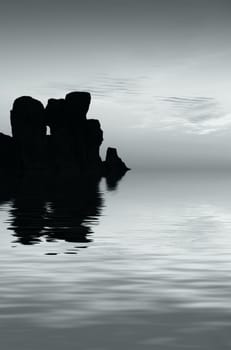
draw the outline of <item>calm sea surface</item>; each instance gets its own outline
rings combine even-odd
[[[40,193],[22,192],[10,198],[2,200],[0,208],[0,345],[1,350],[74,349],[86,350],[137,349],[204,349],[231,349],[231,174],[183,174],[139,173],[132,170],[117,184],[107,184],[103,179],[97,188],[92,188],[85,197],[76,191],[71,195],[64,192],[59,196],[46,198]]]

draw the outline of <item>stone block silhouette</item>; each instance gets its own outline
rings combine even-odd
[[[46,126],[44,116],[44,108],[41,102],[29,96],[24,96],[17,98],[14,102],[13,107],[11,111],[11,120],[12,134],[20,153],[20,160],[23,168],[27,169],[30,168],[39,168],[44,167],[44,163],[46,143]]]
[[[130,170],[118,155],[117,150],[118,149],[110,147],[108,149],[107,148],[106,159],[104,163],[105,171],[107,175],[115,173],[124,173],[129,170]]]
[[[100,147],[103,141],[103,132],[101,128],[100,123],[98,120],[94,119],[88,119],[86,123],[86,146],[87,160],[87,164],[89,164],[91,169],[95,169],[97,171],[102,168],[102,161],[100,155]]]
[[[7,139],[2,138],[2,142],[7,144],[7,151],[11,158],[15,158],[14,164],[20,164],[20,168],[24,170],[41,168],[50,170],[72,172],[75,174],[97,173],[97,175],[120,174],[127,171],[128,169],[124,162],[118,157],[116,148],[108,148],[105,162],[102,162],[100,155],[100,147],[103,141],[103,132],[99,120],[95,119],[87,119],[87,113],[90,107],[91,97],[90,93],[74,91],[67,94],[64,99],[49,99],[45,110],[41,102],[29,96],[23,96],[18,98],[14,101],[11,113],[11,125],[13,138]],[[46,135],[48,126],[50,129],[50,135]]]
[[[75,161],[74,142],[72,136],[71,127],[67,113],[66,108],[66,101],[63,99],[49,99],[45,111],[45,118],[47,126],[49,126],[51,135],[49,140],[50,150],[50,154],[51,158],[50,163],[54,165],[59,168],[73,168],[75,165]]]

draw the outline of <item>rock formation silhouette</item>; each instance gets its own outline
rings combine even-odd
[[[130,170],[118,155],[117,152],[117,150],[118,149],[109,147],[107,150],[106,157],[106,159],[104,163],[105,170],[107,174],[114,174],[119,173],[117,174],[122,174],[129,170]]]
[[[0,203],[11,200],[12,204],[10,225],[9,229],[13,231],[14,243],[28,245],[44,242],[64,241],[76,244],[71,250],[64,253],[69,254],[76,253],[79,249],[86,248],[91,240],[92,229],[91,225],[100,215],[103,204],[103,200],[99,188],[101,178],[105,177],[108,190],[115,190],[119,181],[128,169],[124,162],[120,159],[115,148],[108,148],[105,161],[102,161],[100,154],[100,147],[103,141],[103,130],[98,119],[86,119],[92,96],[87,92],[70,92],[62,99],[49,99],[46,107],[39,101],[29,96],[21,96],[14,101],[10,116],[12,136],[5,135],[0,132],[0,180],[5,185],[0,188]],[[47,132],[49,127],[51,133]],[[49,254],[57,254],[53,252]]]
[[[0,133],[0,143],[2,151],[0,151],[1,161],[1,169],[15,168],[16,172],[24,173],[33,170],[33,171],[44,170],[50,172],[57,172],[70,173],[81,175],[88,173],[94,174],[99,177],[104,176],[121,176],[129,170],[125,164],[118,156],[116,148],[108,148],[105,162],[101,160],[100,153],[100,147],[103,141],[103,133],[100,123],[98,119],[87,119],[87,114],[91,100],[91,95],[87,92],[81,92],[75,91],[67,94],[64,99],[49,99],[46,107],[39,101],[29,96],[23,96],[18,98],[14,101],[10,116],[12,132],[12,137]],[[50,135],[46,134],[48,126],[50,130]]]
[[[2,133],[0,133],[0,168],[3,169],[9,169],[11,170],[17,168],[18,164],[18,153],[16,152],[17,148],[16,147],[15,140],[11,137]]]
[[[24,96],[17,98],[14,102],[13,107],[11,111],[11,120],[12,134],[18,151],[19,161],[24,169],[33,168],[40,168],[44,166],[44,162],[46,145],[46,126],[45,121],[44,108],[41,102],[32,98],[28,96]]]

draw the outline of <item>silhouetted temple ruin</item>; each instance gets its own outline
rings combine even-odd
[[[98,119],[87,119],[87,114],[91,100],[91,95],[87,92],[71,92],[66,95],[64,99],[49,99],[46,108],[40,101],[28,96],[23,96],[18,98],[14,101],[11,116],[12,137],[0,133],[0,150],[1,168],[13,168],[21,172],[27,172],[30,170],[45,170],[59,172],[72,172],[80,175],[88,173],[96,174],[100,176],[120,175],[125,173],[128,169],[124,162],[118,157],[116,148],[108,148],[105,162],[101,160],[100,153],[100,147],[103,141],[103,132]],[[47,127],[50,127],[50,135],[47,134]]]

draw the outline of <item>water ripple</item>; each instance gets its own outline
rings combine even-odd
[[[190,348],[217,349],[220,343],[224,350],[230,346],[228,335],[231,315],[230,295],[231,291],[231,206],[230,197],[231,181],[227,178],[221,179],[204,177],[199,181],[192,178],[183,180],[143,175],[130,175],[122,181],[117,196],[112,192],[104,191],[105,202],[104,215],[98,218],[94,230],[94,239],[90,245],[78,255],[73,254],[80,245],[70,246],[63,240],[58,241],[61,250],[72,254],[44,255],[44,247],[49,247],[50,242],[30,246],[18,244],[12,249],[12,232],[7,230],[14,205],[12,201],[2,205],[0,211],[2,228],[0,252],[1,279],[0,292],[0,323],[14,327],[29,327],[32,333],[38,331],[43,333],[49,328],[52,335],[58,328],[68,339],[70,349],[74,349],[74,336],[64,332],[75,332],[83,344],[82,349],[113,349],[120,345],[124,348],[145,349],[156,345],[160,349],[183,349]],[[114,332],[122,332],[123,337],[116,340]],[[86,337],[87,332],[93,332],[91,338]],[[40,339],[37,347],[45,346]],[[55,342],[56,348],[61,349],[61,345]],[[89,216],[92,225],[95,217]],[[11,344],[10,336],[5,341]]]

